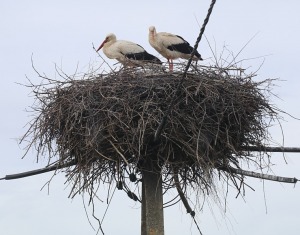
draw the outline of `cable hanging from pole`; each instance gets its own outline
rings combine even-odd
[[[208,12],[203,24],[200,30],[200,32],[192,51],[190,59],[188,61],[181,79],[174,94],[170,103],[167,110],[162,118],[160,123],[155,133],[154,138],[154,142],[157,142],[161,134],[163,129],[166,124],[168,116],[169,116],[174,105],[176,100],[176,97],[179,95],[180,89],[186,77],[187,73],[192,61],[192,57],[193,58],[198,47],[199,42],[200,42],[206,26],[208,22],[213,9],[214,5],[216,2],[216,0],[212,0],[212,1],[208,10]]]

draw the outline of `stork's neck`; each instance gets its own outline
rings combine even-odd
[[[155,28],[153,31],[152,29],[149,33],[149,39],[150,37],[154,40],[156,38],[157,34]]]
[[[156,32],[155,31],[151,31],[150,33],[149,31],[149,41],[152,46],[155,46],[152,44],[155,44],[156,40]]]

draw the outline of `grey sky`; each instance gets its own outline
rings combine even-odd
[[[34,102],[28,89],[16,83],[26,83],[25,73],[32,81],[38,83],[39,79],[31,67],[31,54],[38,70],[45,73],[50,77],[56,76],[54,64],[60,65],[67,74],[74,73],[78,64],[80,73],[87,71],[89,64],[100,64],[102,61],[92,49],[92,42],[97,48],[108,33],[114,32],[119,39],[129,40],[140,44],[150,53],[158,55],[148,43],[148,26],[155,25],[158,31],[165,31],[181,35],[193,45],[200,27],[206,14],[210,1],[124,1],[86,1],[72,0],[59,1],[15,0],[0,2],[1,13],[0,18],[0,69],[1,79],[0,94],[1,98],[0,133],[1,152],[0,159],[0,177],[7,174],[20,172],[42,167],[46,164],[46,160],[36,164],[34,152],[29,153],[25,159],[21,159],[24,152],[18,145],[16,139],[26,132],[26,123],[31,120],[30,114],[24,110]],[[235,54],[256,34],[256,36],[242,52],[237,59],[260,58],[242,63],[250,72],[256,70],[265,58],[263,66],[258,72],[258,80],[269,78],[281,78],[272,91],[281,98],[272,100],[278,107],[295,116],[300,117],[299,101],[300,97],[299,91],[300,83],[299,75],[300,33],[299,1],[229,1],[217,1],[205,33],[210,43],[220,52],[224,44]],[[13,181],[0,181],[0,234],[11,235],[95,234],[87,221],[81,198],[67,199],[70,187],[64,185],[64,175],[56,176],[50,185],[50,192],[48,196],[47,187],[40,191],[41,187],[51,178],[52,173]],[[300,230],[300,190],[298,186],[249,179],[248,183],[255,188],[256,192],[247,189],[244,200],[240,197],[236,199],[234,190],[228,197],[228,210],[225,214],[212,202],[196,217],[204,235],[215,234],[232,234],[255,235],[266,234],[279,235],[283,234],[296,235]],[[140,205],[134,203],[122,192],[116,191],[103,225],[105,234],[140,234]],[[198,234],[195,226],[181,204],[165,210],[165,228],[166,234],[180,235],[185,234]],[[287,165],[281,154],[273,154],[272,161],[276,164],[273,169],[275,174],[299,178],[300,154],[286,154]],[[286,146],[299,146],[300,122],[285,115],[282,123]],[[204,59],[204,64],[209,64],[212,54],[205,39],[200,44],[199,51]],[[270,130],[276,142],[283,143],[280,128],[278,123]],[[96,213],[101,219],[106,207],[106,202],[97,204]],[[99,196],[106,201],[104,187]],[[115,61],[106,60],[112,65]],[[95,220],[91,219],[92,223],[96,225]]]

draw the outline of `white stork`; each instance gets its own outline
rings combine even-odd
[[[117,40],[115,34],[111,34],[113,33],[107,35],[105,39],[102,43],[97,50],[97,53],[103,46],[103,51],[106,56],[111,59],[115,59],[117,60],[125,66],[127,65],[134,66],[140,65],[142,63],[150,63],[161,64],[162,62],[156,57],[150,54],[141,46],[132,42],[123,40]]]
[[[192,48],[189,43],[180,36],[176,35],[170,33],[162,32],[157,33],[155,28],[156,27],[153,26],[149,27],[149,42],[152,47],[156,50],[164,57],[168,60],[169,68],[170,71],[173,71],[173,59],[183,58],[184,59],[189,59],[193,50],[193,46]],[[198,51],[196,51],[193,60],[202,60],[201,56]]]

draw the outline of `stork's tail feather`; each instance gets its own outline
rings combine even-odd
[[[158,64],[162,64],[162,62],[156,57],[150,54],[145,51],[140,53],[127,54],[126,57],[129,59],[131,59],[139,61],[145,61]]]
[[[195,55],[198,59],[199,60],[203,60],[199,52],[197,51],[196,50]]]
[[[153,56],[153,60],[152,58],[151,62],[157,64],[162,64],[161,59],[160,61],[157,57]]]

